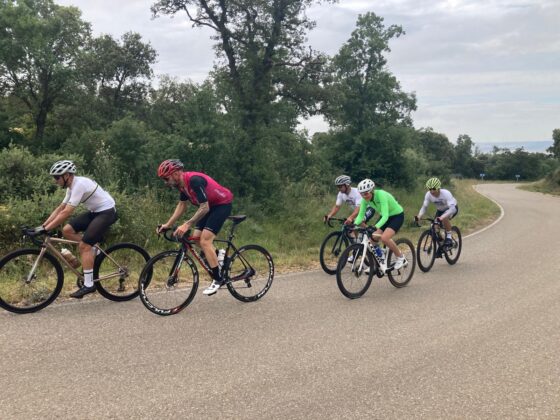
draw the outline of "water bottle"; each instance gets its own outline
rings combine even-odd
[[[375,245],[374,249],[377,256],[382,262],[384,258],[384,253],[382,249],[377,245]]]
[[[69,263],[71,267],[76,268],[80,267],[80,261],[73,255],[71,251],[66,248],[61,248],[61,253],[65,260]]]
[[[219,249],[217,257],[218,259],[218,265],[220,269],[222,268],[224,260],[225,254],[225,249]]]

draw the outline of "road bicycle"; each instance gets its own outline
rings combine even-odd
[[[344,224],[346,219],[338,218],[330,218],[327,222],[328,226],[333,227],[332,221],[337,221],[342,225],[340,230],[331,232],[326,236],[321,245],[319,254],[321,267],[327,274],[334,275],[336,272],[338,261],[341,254],[348,246],[350,244],[354,242],[354,238],[350,234],[351,225]]]
[[[336,273],[338,286],[343,295],[351,299],[359,298],[367,291],[371,284],[374,274],[381,279],[386,273],[389,280],[394,287],[399,288],[406,286],[412,278],[416,267],[416,255],[412,242],[405,238],[399,238],[395,242],[406,259],[405,265],[397,270],[393,268],[396,258],[392,251],[375,244],[370,238],[380,239],[381,235],[373,233],[378,229],[374,227],[357,227],[352,229],[360,233],[361,241],[349,246],[344,250],[339,259]]]
[[[21,314],[35,312],[46,307],[54,301],[61,292],[64,281],[63,265],[76,275],[78,285],[83,284],[84,275],[67,260],[56,246],[57,244],[70,245],[78,245],[77,241],[65,239],[46,233],[37,235],[27,228],[22,228],[23,239],[29,238],[38,248],[24,248],[11,252],[0,260],[0,306],[8,311]],[[101,246],[97,246],[99,253],[94,260],[93,275],[97,291],[106,298],[113,301],[128,301],[138,296],[138,280],[142,269],[151,256],[141,247],[131,243],[118,243],[104,250]]]
[[[428,272],[432,267],[436,258],[440,258],[444,257],[450,265],[454,265],[458,260],[460,256],[462,248],[462,238],[461,233],[458,227],[452,225],[452,245],[447,247],[444,243],[445,239],[445,232],[441,222],[434,218],[424,218],[420,220],[426,220],[430,221],[430,228],[424,231],[420,236],[418,242],[417,249],[418,267],[424,272]],[[415,223],[420,226],[418,222]]]
[[[141,300],[145,307],[155,314],[165,316],[179,313],[191,303],[197,291],[199,283],[199,273],[195,260],[212,277],[211,270],[202,252],[195,247],[198,243],[196,239],[185,234],[180,240],[172,236],[173,228],[165,231],[164,236],[167,240],[181,243],[180,249],[165,251],[155,256],[148,261],[141,274],[139,287]],[[229,292],[237,299],[243,302],[250,302],[255,301],[263,297],[271,287],[274,276],[274,265],[272,257],[266,249],[261,246],[252,244],[238,248],[233,244],[234,232],[237,225],[246,219],[246,215],[228,216],[232,224],[227,239],[215,239],[214,243],[224,243],[225,250],[223,264],[219,270]]]

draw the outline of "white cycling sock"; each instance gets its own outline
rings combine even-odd
[[[84,286],[88,287],[92,287],[94,285],[93,280],[93,269],[89,269],[91,270],[85,270],[83,271],[84,275]]]
[[[450,231],[446,231],[446,237],[448,238],[452,238],[452,232]]]

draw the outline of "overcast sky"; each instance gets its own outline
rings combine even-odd
[[[418,109],[413,115],[415,128],[430,127],[455,141],[459,134],[469,134],[475,142],[502,142],[551,140],[553,129],[560,128],[560,0],[340,0],[338,4],[316,6],[307,13],[318,25],[309,35],[309,44],[319,51],[334,55],[351,34],[359,14],[371,11],[384,18],[387,25],[399,24],[407,34],[389,44],[392,50],[388,57],[390,69],[400,82],[404,91],[416,93]],[[158,51],[158,61],[154,68],[156,75],[168,74],[183,80],[204,81],[215,59],[209,30],[191,27],[184,14],[168,17],[151,18],[150,7],[153,0],[54,0],[59,4],[76,6],[81,9],[83,19],[91,23],[95,36],[106,32],[118,38],[127,31],[139,32]],[[304,123],[311,132],[328,128],[319,117]]]

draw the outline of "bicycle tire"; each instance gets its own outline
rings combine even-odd
[[[453,265],[457,262],[460,256],[462,249],[462,238],[461,233],[458,227],[454,226],[452,228],[452,236],[453,244],[451,248],[445,247],[444,250],[444,256],[449,265]]]
[[[229,258],[225,276],[227,288],[233,297],[243,302],[252,302],[260,299],[267,293],[271,286],[274,278],[274,263],[271,255],[266,249],[258,245],[245,245],[240,248]]]
[[[409,263],[398,270],[392,270],[388,271],[388,277],[391,284],[397,288],[401,288],[407,285],[413,277],[416,265],[416,253],[413,245],[411,241],[405,238],[398,238],[395,242],[405,257],[408,262]],[[391,265],[391,261],[394,255],[390,249],[387,257],[388,265],[389,267]]]
[[[422,233],[418,241],[418,244],[416,250],[417,258],[418,262],[418,266],[422,272],[427,272],[431,269],[434,264],[436,256],[437,247],[437,243],[434,239],[430,229],[428,229]]]
[[[131,243],[118,243],[107,248],[104,253],[97,255],[94,263],[93,278],[97,279],[101,276],[112,273],[118,270],[122,274],[117,278],[112,278],[95,282],[97,291],[104,297],[112,301],[127,301],[135,298],[140,294],[138,289],[140,274],[145,265],[150,258],[149,254],[141,246]]]
[[[199,280],[198,270],[193,260],[187,255],[180,257],[181,252],[177,250],[173,250],[160,253],[150,259],[146,264],[140,275],[139,286],[139,292],[140,298],[145,307],[153,313],[162,316],[167,316],[179,313],[191,303],[195,296],[198,288]]]
[[[320,263],[322,268],[327,274],[332,275],[336,274],[338,262],[341,252],[348,247],[349,243],[348,238],[340,231],[336,231],[328,234],[323,241],[320,248]],[[332,242],[333,238],[335,242]]]
[[[8,311],[20,314],[36,312],[46,307],[53,302],[60,293],[62,289],[64,278],[64,273],[61,264],[52,254],[45,253],[37,269],[41,278],[28,284],[23,280],[37,259],[31,256],[38,256],[41,250],[29,248],[30,249],[21,249],[8,254],[0,260],[0,306]],[[31,296],[32,302],[27,301]],[[38,287],[44,283],[45,287]]]
[[[351,245],[344,250],[339,259],[336,276],[339,289],[343,295],[350,299],[355,299],[363,296],[370,286],[373,278],[373,274],[377,271],[377,266],[375,261],[370,252],[366,252],[364,257],[364,246],[360,243]],[[365,272],[366,261],[370,268],[369,274]],[[350,263],[348,259],[351,254],[353,259]]]

